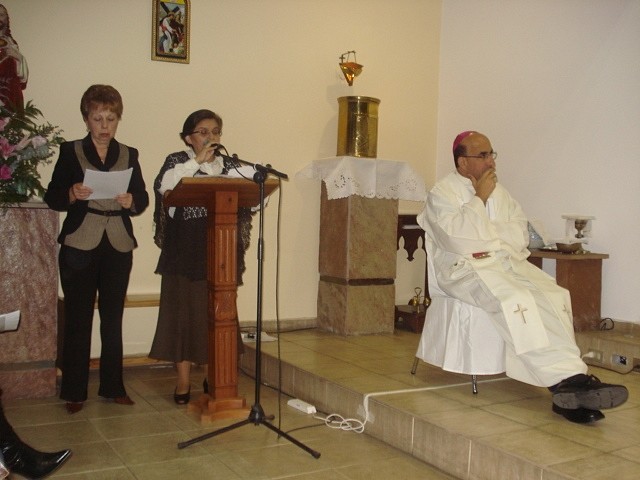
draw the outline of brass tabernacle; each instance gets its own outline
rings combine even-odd
[[[338,97],[339,107],[337,152],[337,156],[348,156],[374,158],[377,156],[378,110],[380,100],[376,98],[359,96]]]

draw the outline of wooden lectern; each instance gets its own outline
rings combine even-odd
[[[164,200],[165,206],[181,207],[186,206],[202,206],[207,208],[208,216],[207,250],[208,310],[209,321],[208,336],[208,348],[209,352],[208,367],[209,398],[204,398],[201,420],[213,420],[223,418],[234,418],[247,415],[246,403],[244,397],[238,397],[237,316],[237,213],[239,207],[254,207],[260,204],[260,188],[257,183],[245,179],[221,177],[187,177],[182,179],[174,189]],[[264,194],[268,197],[278,186],[278,180],[269,179],[264,182]]]

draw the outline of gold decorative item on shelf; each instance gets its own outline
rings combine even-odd
[[[409,305],[414,306],[418,306],[421,302],[421,297],[422,289],[419,287],[414,288],[415,296],[413,296],[409,302]]]
[[[408,305],[416,312],[424,312],[430,306],[431,300],[428,295],[422,295],[422,290],[419,286],[414,289],[415,295],[409,300]]]
[[[339,65],[344,76],[349,86],[353,86],[353,79],[362,73],[363,65],[357,63],[356,58],[356,51],[349,51],[344,53],[340,57],[340,63]],[[353,61],[351,61],[351,56],[353,53]]]
[[[423,298],[423,305],[426,309],[427,308],[430,306],[431,302],[431,300],[429,296],[425,294],[425,295]]]
[[[338,97],[339,107],[337,151],[337,156],[346,156],[375,158],[377,154],[378,110],[380,100],[372,97],[354,96]]]
[[[419,286],[414,289],[415,294],[408,303],[409,306],[414,307],[416,311],[423,311],[430,306],[431,300],[429,296],[428,296],[425,291],[425,295],[422,295],[422,290]]]

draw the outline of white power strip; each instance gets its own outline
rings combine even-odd
[[[316,408],[312,405],[299,399],[291,399],[286,403],[290,406],[307,414],[312,414],[316,413]]]

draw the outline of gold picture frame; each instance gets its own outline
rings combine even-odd
[[[153,0],[152,27],[152,60],[182,63],[189,63],[190,49],[190,0],[173,0],[169,1]]]

